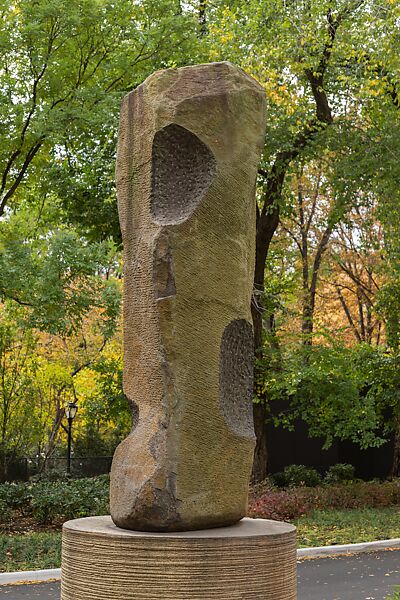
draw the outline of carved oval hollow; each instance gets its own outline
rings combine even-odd
[[[152,151],[152,185],[150,209],[153,220],[159,225],[176,225],[185,222],[200,204],[212,181],[216,170],[216,161],[210,149],[193,133],[187,129],[176,124],[171,124],[157,131],[154,137]]]
[[[220,352],[220,379],[219,383],[220,393],[220,409],[226,423],[235,434],[249,438],[254,438],[253,416],[252,409],[253,377],[253,362],[254,342],[252,326],[244,319],[238,319],[231,322],[224,330],[221,341]]]

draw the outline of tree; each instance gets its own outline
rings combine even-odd
[[[80,408],[78,422],[84,423],[87,428],[98,429],[101,424],[105,424],[114,431],[126,432],[129,412],[122,392],[122,355],[119,340],[104,323],[108,318],[103,310],[94,309],[83,319],[78,331],[67,334],[44,333],[21,325],[20,313],[27,309],[21,307],[16,311],[12,303],[8,302],[4,307],[0,326],[0,457],[3,462],[19,456],[38,456],[43,467],[49,457],[53,455],[63,435],[62,423],[65,415],[65,407],[69,401],[78,401]]]
[[[79,374],[76,380],[75,387],[76,396],[80,406],[78,424],[75,437],[74,450],[78,456],[94,456],[97,447],[98,455],[112,456],[117,444],[128,435],[132,427],[132,413],[122,388],[122,359],[121,336],[116,336],[106,347],[97,360]]]
[[[0,157],[0,317],[7,325],[3,348],[3,370],[15,375],[13,380],[4,375],[1,399],[4,430],[2,455],[32,451],[48,456],[53,452],[60,435],[65,401],[75,397],[76,378],[97,361],[113,336],[119,316],[121,261],[118,251],[119,232],[113,174],[120,99],[156,68],[174,66],[187,58],[189,48],[196,44],[199,26],[196,16],[181,9],[178,0],[122,0],[116,3],[108,0],[17,0],[11,3],[0,0],[0,117],[2,123]],[[13,439],[12,427],[23,419],[28,408],[35,417],[36,431],[24,420],[24,428],[16,427],[21,443]],[[15,348],[24,348],[25,352],[15,353]]]
[[[154,64],[170,63],[174,59],[171,50],[176,40],[183,51],[190,29],[190,21],[182,14],[177,14],[177,3],[172,0],[134,2],[122,0],[117,3],[107,0],[17,0],[11,4],[3,0],[0,4],[1,23],[0,30],[0,106],[1,122],[10,124],[3,135],[0,153],[0,216],[4,215],[7,206],[15,209],[23,182],[35,175],[40,178],[40,170],[49,159],[49,154],[62,154],[65,135],[83,137],[102,123],[109,125],[111,115],[117,115],[120,94],[138,85]]]
[[[223,1],[208,14],[212,56],[236,61],[263,83],[267,93],[268,115],[266,142],[260,174],[260,191],[257,207],[256,268],[254,286],[253,317],[256,345],[259,355],[263,344],[263,302],[265,287],[265,267],[271,241],[279,225],[281,212],[287,201],[287,178],[296,168],[296,162],[319,157],[325,148],[342,149],[359,127],[365,127],[364,110],[378,110],[385,102],[380,94],[389,97],[391,92],[385,72],[393,72],[395,61],[393,26],[398,10],[389,3],[383,7],[380,3],[366,0],[317,1],[295,2],[249,1],[239,0],[226,5]],[[257,439],[253,476],[257,481],[265,477],[267,460],[263,401],[255,404],[255,424]],[[225,41],[224,49],[221,53],[221,41]],[[386,71],[382,70],[382,64],[387,65]]]
[[[3,470],[8,459],[13,458],[26,450],[32,441],[31,421],[34,402],[27,392],[32,387],[35,369],[33,354],[36,340],[30,332],[22,333],[11,323],[1,319],[0,326],[0,462]]]
[[[1,132],[0,166],[0,299],[9,299],[29,309],[25,313],[30,325],[51,332],[79,328],[82,317],[95,306],[110,310],[110,324],[118,310],[118,293],[106,274],[120,261],[110,240],[118,244],[120,240],[113,175],[119,106],[122,95],[140,83],[154,68],[174,65],[181,60],[196,39],[198,25],[195,16],[179,10],[177,0],[144,0],[140,2],[101,0],[17,0],[11,4],[0,0],[0,120],[9,126]]]
[[[73,231],[62,227],[56,229],[50,219],[47,225],[45,215],[41,214],[41,225],[31,208],[27,206],[1,224],[0,247],[0,297],[4,302],[7,298],[25,309],[18,314],[22,324],[55,334],[68,335],[79,330],[85,316],[95,307],[104,311],[103,327],[112,331],[119,313],[120,291],[115,279],[105,276],[112,266],[117,276],[119,267],[111,244],[105,242],[89,244]]]
[[[287,216],[281,215],[281,226],[288,235],[300,254],[302,279],[301,302],[301,330],[304,344],[311,345],[313,340],[315,310],[317,289],[321,268],[333,234],[349,209],[349,204],[340,195],[336,195],[329,181],[329,168],[323,169],[322,164],[309,163],[308,167],[301,166],[300,171],[293,176],[294,184],[293,194],[295,198]]]
[[[376,200],[370,200],[365,208],[355,207],[346,221],[341,224],[332,243],[331,252],[333,258],[332,271],[329,284],[334,288],[336,296],[340,303],[356,342],[363,342],[381,344],[384,340],[384,322],[376,312],[375,307],[384,276],[384,245],[382,225],[376,218]]]

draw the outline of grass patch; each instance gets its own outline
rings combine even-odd
[[[394,538],[400,538],[400,507],[388,507],[386,508],[369,508],[345,510],[317,510],[308,515],[301,517],[293,522],[298,527],[298,547],[315,547],[329,545],[335,545],[364,542]]]
[[[31,533],[23,535],[0,535],[0,572],[8,572],[29,570],[57,568],[60,567],[61,559],[61,532],[41,532],[39,533]]]
[[[308,515],[292,521],[298,527],[298,547],[311,547],[373,541],[400,537],[400,507],[388,507],[386,508],[372,508],[341,510],[317,510]],[[21,535],[0,535],[0,572],[55,568],[60,567],[61,557],[61,531],[55,532],[32,532]],[[392,597],[400,600],[400,595]]]

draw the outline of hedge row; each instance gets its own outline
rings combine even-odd
[[[298,487],[285,490],[279,490],[272,488],[253,491],[249,505],[249,515],[254,517],[289,521],[311,513],[313,510],[334,509],[376,508],[400,505],[400,479],[382,483],[376,482],[355,482],[344,484],[326,485],[314,487]]]

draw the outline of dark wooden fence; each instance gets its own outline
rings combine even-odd
[[[347,441],[335,441],[329,450],[323,450],[324,439],[309,438],[306,424],[301,421],[297,421],[293,432],[280,428],[276,428],[271,425],[267,425],[268,455],[268,469],[270,473],[280,472],[289,464],[301,464],[315,468],[323,474],[330,466],[339,463],[348,463],[354,465],[357,477],[367,480],[378,478],[383,479],[387,477],[391,471],[393,452],[393,440],[389,441],[381,447],[362,450],[355,444]]]

